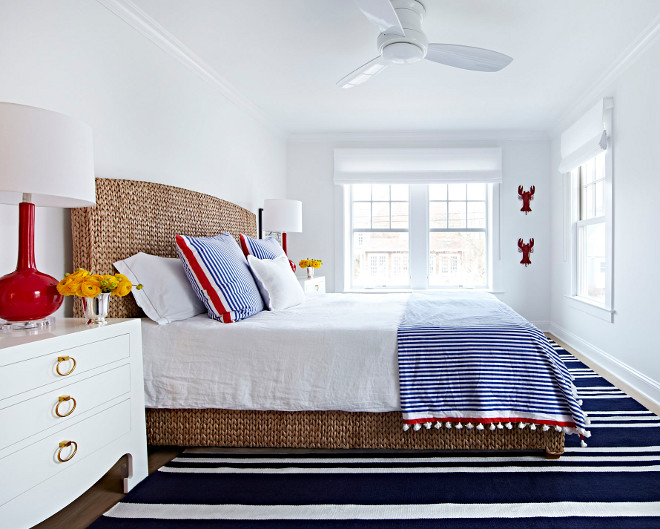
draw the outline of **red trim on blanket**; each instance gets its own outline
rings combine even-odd
[[[201,267],[194,253],[181,235],[176,235],[176,243],[186,258],[191,269],[195,275],[201,286],[207,293],[216,310],[222,317],[224,323],[234,323],[233,319],[221,301],[219,296]]]
[[[576,428],[576,424],[573,422],[568,422],[544,420],[511,417],[503,418],[451,418],[447,417],[443,418],[434,418],[408,419],[403,419],[404,424],[411,424],[435,422],[446,422],[467,424],[468,423],[508,423],[523,423]]]

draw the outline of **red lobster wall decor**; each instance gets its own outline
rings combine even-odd
[[[535,188],[532,184],[529,191],[525,193],[523,185],[518,187],[518,198],[523,201],[523,205],[521,211],[526,214],[532,211],[530,207],[530,203],[534,198]]]
[[[534,242],[534,238],[530,239],[528,244],[525,244],[523,239],[521,237],[518,241],[518,246],[519,250],[523,255],[523,259],[519,262],[526,267],[532,263],[529,257],[530,254],[533,253]]]

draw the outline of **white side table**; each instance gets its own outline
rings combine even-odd
[[[310,279],[306,277],[299,278],[300,283],[306,295],[313,295],[324,294],[326,291],[325,280],[325,276],[317,276]]]
[[[103,327],[87,326],[84,319],[59,318],[52,327],[35,332],[21,331],[0,334],[0,471],[4,483],[0,490],[0,527],[29,528],[57,512],[81,495],[111,468],[124,454],[128,454],[128,476],[123,480],[126,493],[148,475],[145,421],[140,319],[112,319]]]

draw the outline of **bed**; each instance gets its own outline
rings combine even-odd
[[[213,402],[199,400],[186,407],[177,407],[174,402],[158,401],[150,395],[151,388],[167,379],[167,356],[191,354],[185,334],[193,332],[182,324],[203,327],[220,325],[201,315],[191,320],[159,327],[148,322],[143,323],[144,356],[151,358],[150,350],[163,352],[166,356],[145,365],[147,406],[146,415],[148,443],[154,445],[252,447],[334,448],[444,450],[540,450],[554,458],[563,452],[564,432],[553,429],[479,429],[433,428],[407,432],[403,430],[401,413],[391,378],[383,385],[373,384],[372,390],[378,394],[378,405],[369,404],[368,396],[361,410],[359,402],[340,411],[331,409],[307,409],[295,400],[258,405],[260,409],[247,399],[228,408],[216,407]],[[96,179],[97,206],[72,210],[73,256],[74,265],[101,273],[113,273],[112,263],[141,251],[166,257],[176,257],[175,236],[181,233],[194,236],[208,236],[228,232],[238,239],[238,233],[256,236],[255,215],[239,206],[211,196],[166,185],[130,180]],[[141,317],[141,312],[131,297],[113,299],[110,315],[114,317]],[[377,381],[397,371],[395,361],[390,357],[372,363],[370,369],[380,369],[373,378]],[[403,298],[392,295],[393,311],[382,315],[382,323],[389,329],[400,316],[397,311],[406,304]],[[386,335],[373,334],[374,343],[391,340],[397,333]],[[256,326],[273,315],[266,314],[255,317],[250,324]],[[73,315],[82,316],[81,306],[76,301]],[[350,301],[346,294],[338,294],[337,303]],[[176,340],[167,335],[178,331],[184,333]],[[177,344],[174,349],[165,351],[163,344]],[[278,338],[283,344],[287,341],[284,335]],[[305,312],[297,315],[304,320]]]

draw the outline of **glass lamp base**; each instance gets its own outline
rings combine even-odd
[[[25,330],[38,330],[52,326],[55,322],[55,317],[50,316],[42,319],[26,321],[8,321],[0,320],[0,332],[7,332]]]

